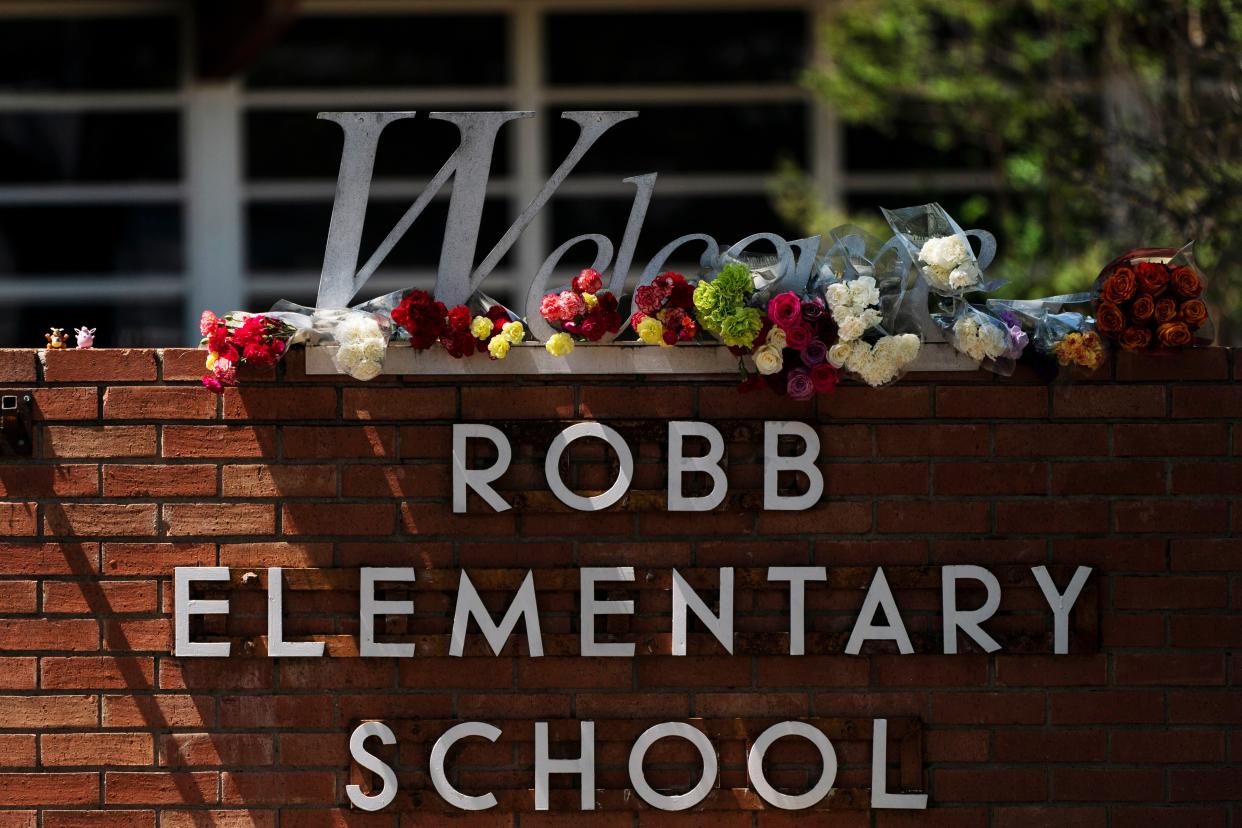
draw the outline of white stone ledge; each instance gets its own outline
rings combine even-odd
[[[457,360],[439,347],[417,352],[402,341],[389,346],[382,371],[384,375],[682,375],[738,374],[737,359],[723,346],[711,344],[684,344],[668,348],[633,342],[604,345],[578,344],[569,356],[555,358],[539,343],[527,343],[511,348],[505,360],[494,360],[478,355]],[[926,343],[910,370],[914,372],[963,372],[976,370],[978,364],[943,343]],[[306,347],[306,373],[310,375],[339,375],[333,361],[336,345]]]

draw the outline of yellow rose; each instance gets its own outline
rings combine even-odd
[[[647,344],[663,344],[663,337],[664,329],[662,323],[654,317],[646,316],[638,325],[636,331],[641,340]]]
[[[598,300],[595,294],[591,293],[582,293],[582,297],[588,309],[588,310],[593,309],[597,306]]]
[[[217,355],[214,351],[209,353],[206,362],[206,370],[211,371],[214,367],[216,363],[217,359]]]
[[[498,336],[491,339],[488,343],[488,351],[492,358],[497,359],[505,359],[511,346],[509,341],[502,336]]]
[[[548,352],[554,356],[561,357],[565,356],[574,350],[574,342],[568,333],[560,332],[555,334],[545,343],[545,347]]]
[[[783,356],[781,350],[769,345],[763,345],[754,352],[754,361],[756,369],[761,375],[770,375],[779,372],[783,366]]]
[[[484,316],[475,316],[472,321],[470,327],[471,334],[477,339],[482,340],[486,339],[491,335],[493,328],[492,320]]]
[[[503,336],[513,345],[519,344],[524,340],[526,333],[522,322],[518,321],[512,321],[505,325],[502,331]]]

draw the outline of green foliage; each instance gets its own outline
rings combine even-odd
[[[965,148],[984,160],[998,188],[970,198],[953,212],[962,224],[987,227],[999,237],[1000,255],[991,272],[1010,280],[1009,295],[1039,295],[1086,287],[1106,261],[1131,246],[1174,246],[1197,239],[1197,253],[1208,274],[1210,295],[1221,316],[1235,316],[1242,303],[1242,60],[1242,0],[841,0],[834,0],[820,35],[826,59],[806,73],[804,81],[848,124],[865,126],[940,151]],[[821,205],[791,170],[783,169],[774,187],[782,214],[820,233],[844,219]],[[943,200],[951,194],[927,191],[927,200]],[[869,216],[849,217],[864,225]],[[1225,336],[1234,329],[1223,319]]]

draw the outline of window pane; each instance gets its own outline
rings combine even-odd
[[[367,16],[363,17],[307,16],[298,19],[277,43],[262,56],[249,74],[248,83],[253,87],[419,86],[447,86],[500,85],[506,82],[506,19],[499,15],[428,15],[424,16]]]
[[[332,207],[331,203],[265,203],[252,203],[247,210],[249,268],[256,271],[285,270],[318,272],[322,266],[324,248]],[[434,267],[439,259],[448,206],[448,199],[436,199],[423,212],[389,254],[378,272],[397,267]],[[400,202],[373,200],[368,207],[358,264],[360,268],[412,203],[414,195],[409,200]],[[508,227],[510,221],[506,202],[501,199],[489,199],[484,207],[475,262],[483,258]]]
[[[705,233],[713,236],[723,250],[737,241],[756,232],[772,232],[790,239],[802,237],[796,228],[788,226],[775,213],[766,196],[668,196],[662,197],[657,193],[650,205],[636,251],[634,271],[640,272],[652,255],[677,237],[692,233]],[[616,246],[621,242],[632,201],[625,198],[563,198],[553,202],[553,245],[558,244],[574,236],[586,233],[599,233],[609,237]],[[677,261],[696,261],[703,248],[697,242],[674,255]],[[592,249],[590,245],[582,245],[579,255],[586,259]],[[766,247],[756,245],[756,251],[766,251]]]
[[[668,174],[709,171],[740,172],[771,172],[782,157],[806,165],[808,141],[807,107],[802,103],[681,106],[630,104],[597,107],[590,104],[566,105],[564,110],[583,109],[639,110],[639,117],[614,126],[583,158],[574,172],[592,174],[616,173],[626,176],[655,171]],[[552,138],[548,169],[554,169],[571,149],[578,136],[578,126],[552,112],[540,116],[552,123]]]
[[[0,120],[0,182],[36,182],[158,181],[177,180],[180,176],[180,134],[178,114],[170,112],[110,113],[91,112],[77,113],[26,112],[5,114]]]
[[[339,167],[343,132],[337,124],[317,119],[315,110],[294,111],[250,111],[246,116],[247,176],[253,179],[336,179]],[[431,177],[456,150],[460,134],[456,126],[445,121],[431,119],[421,112],[416,117],[391,123],[383,129],[377,148],[374,177]],[[501,128],[497,136],[492,162],[492,176],[501,176],[507,174],[509,145],[515,126],[510,123]]]
[[[730,83],[791,82],[804,65],[808,40],[807,17],[802,11],[742,11],[722,12],[550,14],[547,19],[548,78],[553,84]]]
[[[182,347],[194,344],[186,342],[181,329],[182,304],[175,301],[146,302],[127,300],[123,302],[103,302],[28,304],[0,304],[0,347],[43,347],[47,344],[44,335],[53,326],[65,329],[71,348],[74,342],[73,329],[83,326],[97,329],[96,347]]]
[[[91,90],[173,88],[178,82],[179,24],[174,17],[122,17],[93,19],[68,17],[59,19],[5,19],[0,27],[0,89],[86,89]]]
[[[179,207],[174,205],[133,205],[105,206],[38,206],[0,207],[0,273],[79,273],[122,274],[134,272],[180,271],[182,267],[181,220]]]

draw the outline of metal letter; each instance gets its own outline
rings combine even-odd
[[[887,719],[880,718],[873,721],[871,792],[871,808],[876,809],[910,809],[921,810],[927,808],[928,798],[927,794],[895,794],[887,792]]]
[[[503,432],[493,426],[469,423],[453,425],[453,513],[467,513],[467,487],[474,490],[497,512],[506,511],[512,507],[489,485],[506,472],[512,459],[511,445]],[[468,469],[467,442],[469,438],[487,439],[495,445],[497,452],[496,462],[487,469]]]
[[[456,742],[466,737],[480,737],[494,743],[502,733],[500,729],[482,722],[466,722],[454,726],[444,733],[435,743],[430,755],[430,775],[436,791],[445,801],[458,808],[469,811],[482,811],[497,805],[496,797],[490,792],[480,796],[464,795],[449,782],[444,769],[444,764],[448,753]]]
[[[1078,567],[1064,593],[1060,593],[1044,565],[1031,568],[1033,573],[1054,616],[1054,654],[1067,654],[1069,650],[1069,615],[1087,580],[1093,568],[1084,566]]]
[[[718,506],[726,497],[728,485],[727,478],[720,465],[725,449],[723,437],[718,429],[708,423],[683,421],[672,421],[668,427],[667,504],[669,511],[696,512],[710,511]],[[683,494],[683,472],[703,472],[712,479],[712,490],[708,495],[689,497]],[[699,457],[684,457],[682,453],[685,436],[696,436],[708,440],[708,453]]]
[[[674,568],[673,572],[672,604],[673,628],[672,655],[685,657],[687,648],[687,609],[691,610],[709,629],[715,637],[725,648],[728,653],[733,654],[734,597],[733,592],[733,567],[721,567],[719,578],[719,616],[713,614],[703,600]]]
[[[376,582],[414,582],[416,578],[415,570],[409,567],[391,568],[362,567],[360,574],[361,579],[360,596],[360,656],[365,657],[413,657],[416,645],[412,642],[375,642],[375,618],[379,615],[409,615],[414,613],[414,601],[400,601],[376,600],[375,595]]]
[[[580,571],[580,650],[581,656],[632,657],[635,651],[634,643],[598,643],[595,639],[595,616],[607,614],[634,614],[634,604],[632,600],[609,601],[598,601],[595,596],[596,583],[600,581],[634,581],[634,567],[582,567]]]
[[[897,642],[900,654],[913,654],[913,648],[882,567],[878,567],[868,591],[845,649],[845,654],[858,655],[864,642],[871,640],[893,640]],[[887,623],[883,625],[874,624],[876,609],[883,609]]]
[[[391,729],[381,722],[372,721],[360,724],[351,733],[349,744],[351,757],[364,768],[381,776],[383,785],[379,793],[372,795],[363,794],[360,785],[350,784],[346,786],[347,795],[351,803],[359,809],[370,812],[378,811],[390,804],[394,800],[398,790],[397,776],[389,765],[365,749],[365,742],[370,736],[378,737],[384,745],[394,745],[397,739]]]
[[[718,761],[713,745],[704,733],[687,723],[666,722],[651,727],[642,733],[633,746],[629,756],[628,769],[632,787],[642,800],[662,811],[681,811],[691,808],[703,801],[714,787],[718,772]],[[643,765],[646,753],[656,741],[669,737],[677,737],[689,741],[700,753],[703,764],[702,776],[693,788],[684,794],[666,795],[656,792],[646,780]]]
[[[225,567],[175,567],[174,579],[175,642],[174,655],[178,657],[224,657],[230,654],[230,642],[191,642],[189,628],[191,615],[226,614],[230,611],[228,599],[207,600],[190,598],[190,584],[195,581],[229,581],[229,569]]]
[[[806,722],[786,721],[768,727],[755,741],[748,754],[747,767],[752,786],[764,800],[775,807],[787,810],[800,810],[812,807],[829,794],[835,781],[838,765],[834,747],[824,733]],[[804,794],[792,795],[779,792],[767,780],[762,766],[766,752],[776,740],[786,736],[800,736],[808,740],[819,750],[823,767],[820,778],[812,788]]]
[[[545,460],[545,476],[552,492],[563,503],[578,511],[597,511],[605,509],[619,501],[629,489],[633,475],[633,457],[623,437],[610,427],[597,422],[581,422],[569,426],[559,433],[550,443]],[[581,496],[571,491],[562,480],[559,467],[560,458],[571,442],[584,437],[595,437],[608,443],[617,455],[619,464],[618,477],[611,487],[601,494],[588,497]]]
[[[996,612],[1000,604],[1001,590],[998,580],[983,567],[972,565],[957,565],[942,567],[942,601],[944,654],[957,654],[957,631],[959,627],[988,653],[1000,650],[1000,645],[979,626]],[[975,579],[985,585],[987,597],[983,606],[975,610],[959,610],[956,604],[956,581],[965,578]]]
[[[324,652],[324,642],[291,642],[283,640],[283,580],[281,567],[268,567],[268,578],[267,650],[269,657],[322,657]]]
[[[820,450],[820,440],[816,430],[804,423],[796,421],[769,421],[765,423],[764,442],[764,510],[806,510],[816,505],[823,493],[823,477],[816,464]],[[779,494],[779,474],[783,471],[801,471],[807,476],[809,483],[807,491],[801,495],[787,496]],[[793,435],[802,439],[805,445],[805,451],[801,455],[785,456],[779,455],[779,438],[783,435]]]
[[[459,588],[451,637],[450,655],[460,657],[464,654],[465,639],[470,617],[474,617],[494,654],[498,656],[521,619],[525,619],[528,654],[533,657],[543,656],[539,617],[533,580],[533,572],[529,570],[508,610],[499,625],[495,624],[464,569],[460,573]]]
[[[560,759],[554,760],[549,757],[549,745],[548,726],[546,722],[535,722],[535,787],[536,811],[549,811],[549,777],[551,773],[580,773],[580,809],[588,811],[595,810],[595,773],[594,724],[590,721],[581,721],[580,726],[581,755],[579,759]]]
[[[803,655],[805,651],[805,585],[807,581],[826,581],[826,567],[770,567],[767,576],[769,581],[788,581],[790,585],[790,655]]]

